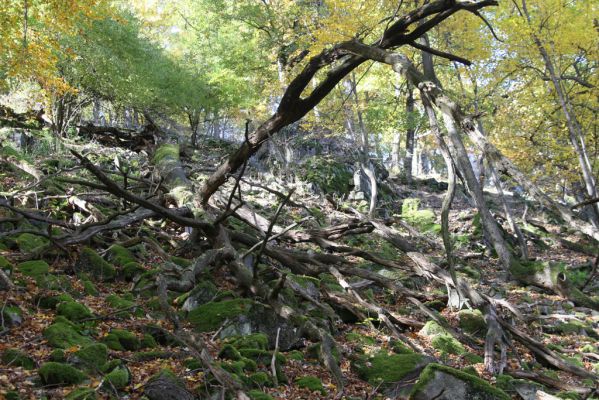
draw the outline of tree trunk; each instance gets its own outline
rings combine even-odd
[[[413,122],[414,106],[413,89],[410,83],[407,83],[406,102],[406,116],[407,120],[406,141],[405,146],[406,152],[404,160],[404,168],[405,176],[408,182],[412,182],[412,169],[415,146],[415,131]]]
[[[561,83],[561,79],[556,71],[550,56],[539,37],[533,34],[533,40],[542,58],[554,88],[561,109],[565,117],[569,140],[577,155],[581,170],[582,176],[589,198],[594,198],[598,197],[597,188],[588,154],[586,148],[585,140],[583,131],[574,111],[572,105],[562,87]],[[595,227],[599,227],[599,204],[595,204],[592,221]],[[531,24],[531,18],[526,5],[526,0],[522,0],[522,10],[530,27]]]

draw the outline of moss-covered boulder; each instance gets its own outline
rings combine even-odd
[[[92,388],[87,388],[81,387],[77,388],[68,394],[65,398],[65,400],[97,400],[98,396],[96,390]]]
[[[48,296],[44,295],[36,298],[35,302],[35,306],[45,309],[55,309],[57,305],[61,303],[61,302],[74,301],[73,297],[65,293],[58,295],[52,295]]]
[[[66,349],[75,346],[85,346],[94,342],[88,337],[81,334],[76,326],[65,318],[60,316],[56,318],[55,322],[46,328],[43,332],[44,337],[52,347]]]
[[[466,353],[466,350],[462,344],[456,339],[452,336],[448,334],[441,334],[433,337],[431,341],[431,346],[435,349],[445,354],[454,354],[461,355]]]
[[[436,217],[433,211],[428,209],[421,210],[419,209],[421,200],[417,198],[409,198],[403,200],[402,207],[402,218],[407,222],[424,232],[429,232],[438,233],[442,230],[440,224],[435,223]]]
[[[390,389],[394,384],[404,380],[413,379],[418,376],[424,367],[433,361],[433,359],[416,353],[406,354],[389,354],[384,351],[368,356],[358,356],[352,363],[352,368],[360,378],[368,382],[374,386],[379,386],[385,390]]]
[[[25,254],[29,254],[34,253],[39,251],[49,244],[49,241],[45,238],[41,236],[29,233],[23,233],[16,238],[16,242],[18,246],[20,251]]]
[[[137,308],[135,302],[125,299],[119,296],[112,294],[114,295],[109,295],[106,299],[107,302],[115,311],[122,310],[114,314],[122,317],[131,315],[133,313],[138,316],[140,316],[143,314],[142,310]]]
[[[427,400],[431,399],[446,400],[462,399],[465,400],[509,400],[510,398],[505,392],[492,386],[487,382],[471,374],[449,367],[433,363],[428,365],[421,373],[416,384],[412,389],[409,398],[412,400]]]
[[[94,344],[87,345],[83,347],[72,355],[69,359],[70,364],[79,365],[83,366],[87,368],[98,368],[106,363],[108,359],[108,349],[106,345],[101,343],[92,343]]]
[[[54,349],[50,354],[49,359],[50,361],[59,362],[66,362],[66,354],[64,350],[62,349]]]
[[[429,337],[433,337],[439,334],[448,334],[448,332],[440,325],[437,322],[433,321],[428,321],[424,326],[419,332],[422,335]]]
[[[47,274],[49,271],[49,265],[45,261],[41,260],[31,260],[33,261],[28,261],[18,264],[16,270],[24,275],[36,278],[43,275]]]
[[[112,329],[102,340],[108,347],[113,350],[122,351],[126,350],[131,351],[138,350],[140,347],[140,341],[135,334],[129,331],[120,329]]]
[[[135,257],[132,252],[123,246],[116,244],[108,248],[106,255],[107,260],[115,265],[122,267],[129,263],[137,261]]]
[[[68,301],[59,303],[56,309],[58,315],[61,315],[68,319],[68,320],[76,322],[93,316],[92,312],[84,305],[80,303],[73,301]]]
[[[123,366],[119,366],[104,376],[104,386],[109,389],[114,388],[118,390],[125,388],[129,384],[131,380],[130,372],[127,368]]]
[[[218,290],[216,286],[211,281],[207,280],[202,280],[189,292],[183,295],[177,299],[177,303],[183,304],[181,309],[188,312],[192,311],[200,305],[205,304],[213,300],[217,294]]]
[[[115,267],[111,264],[105,261],[99,254],[89,247],[85,247],[82,251],[75,265],[76,271],[88,273],[96,279],[104,281],[109,281],[114,279],[117,274]]]
[[[137,262],[133,261],[126,264],[122,267],[121,271],[121,275],[125,281],[131,282],[138,276],[145,272],[145,269]]]
[[[327,392],[323,385],[321,380],[317,377],[313,376],[304,376],[296,379],[295,384],[300,388],[305,388],[311,390],[309,391],[318,392],[323,395],[326,395]]]
[[[45,385],[65,385],[78,384],[82,382],[86,379],[86,375],[84,373],[70,365],[61,363],[51,362],[47,362],[41,366],[38,372],[42,383]]]
[[[13,266],[11,262],[3,256],[0,255],[0,269],[2,269],[5,273],[9,274],[12,272]]]
[[[257,333],[244,336],[233,337],[227,339],[226,342],[230,344],[237,349],[257,349],[266,350],[268,346],[268,338],[265,334],[261,333]]]
[[[211,302],[201,305],[189,313],[188,319],[199,332],[204,332],[218,329],[227,320],[249,312],[253,302],[247,299],[235,299],[216,302]]]
[[[0,308],[0,315],[5,327],[15,327],[20,325],[23,321],[23,312],[19,307],[15,306],[6,305]]]
[[[465,309],[458,312],[459,322],[460,328],[469,333],[474,334],[483,334],[486,332],[487,328],[485,320],[480,310],[469,310]]]
[[[259,390],[251,390],[247,392],[247,394],[251,400],[274,400],[274,398],[268,394],[263,392]]]
[[[10,348],[5,350],[2,354],[1,359],[2,363],[10,368],[19,367],[29,370],[35,369],[35,364],[34,360],[29,357],[23,352],[17,349]]]
[[[151,378],[150,378],[144,387],[144,395],[150,400],[195,400],[196,396],[187,390],[183,382],[169,370],[163,370]]]

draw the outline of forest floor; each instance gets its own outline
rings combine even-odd
[[[166,369],[172,372],[189,391],[204,399],[219,385],[188,350],[165,332],[173,331],[156,294],[145,286],[156,269],[165,264],[186,269],[196,256],[181,246],[190,233],[175,224],[152,218],[114,231],[103,232],[82,244],[59,249],[45,237],[27,233],[35,229],[51,231],[48,225],[0,208],[0,266],[17,286],[0,292],[1,321],[0,330],[0,398],[14,399],[105,398],[152,398],[147,389],[148,383]],[[447,307],[447,287],[409,272],[379,266],[351,252],[343,256],[353,265],[376,272],[432,299],[424,303],[452,327],[469,338],[467,342],[458,341],[433,322],[414,303],[360,278],[349,279],[366,299],[412,322],[401,330],[421,352],[438,362],[481,378],[516,399],[522,398],[526,384],[569,400],[588,397],[596,382],[542,365],[530,351],[514,340],[508,349],[506,374],[494,376],[485,371],[483,345],[486,329],[483,317],[475,312]],[[506,320],[574,364],[599,374],[599,311],[577,306],[560,296],[511,280],[485,243],[475,210],[459,190],[449,218],[459,276],[481,293],[506,300],[524,316],[523,320],[506,316]],[[272,348],[258,336],[251,352],[225,333],[236,316],[216,316],[206,324],[206,308],[202,329],[183,305],[195,293],[168,293],[185,330],[199,332],[212,358],[251,388],[250,397],[259,400],[262,392],[276,399],[334,399],[338,385],[318,356],[318,344],[302,338],[278,353],[278,386],[271,375]],[[389,390],[398,383],[385,374],[396,367],[376,355],[405,355],[409,352],[374,314],[357,315],[339,307],[334,310],[342,317],[331,328],[340,350],[340,367],[346,382],[343,399],[371,399],[391,397]],[[78,185],[74,162],[55,161],[57,156],[8,154],[4,146],[3,161],[23,159],[39,170],[70,170],[70,180],[39,184],[6,161],[0,166],[1,191],[14,194],[14,205],[65,221],[93,216],[94,207],[106,216],[116,200]],[[398,220],[392,226],[418,245],[420,251],[442,266],[446,265],[439,227],[441,202],[445,191],[432,180],[416,180],[411,184],[389,177],[382,202],[389,218]],[[540,261],[560,263],[573,283],[591,295],[599,294],[599,281],[591,276],[597,249],[576,234],[549,219],[531,203],[523,225],[532,257]],[[297,183],[292,205],[285,206],[276,223],[281,226],[302,222],[306,230],[339,224],[350,219],[347,209],[363,210],[366,203],[342,201],[346,208]],[[245,295],[226,268],[210,269],[201,280],[210,282],[206,303],[236,305]],[[183,160],[194,182],[200,182],[231,148],[212,140]],[[402,264],[406,257],[374,234],[369,232],[339,237],[338,242]],[[271,220],[280,200],[275,194],[244,182],[240,183],[245,203]],[[117,153],[142,169],[148,158],[115,149],[80,143],[78,148],[97,154],[108,165]],[[98,279],[85,269],[95,261],[84,246],[88,246],[119,272],[115,279]],[[322,290],[319,299],[345,292],[330,274],[306,283],[306,290]],[[290,187],[273,173],[248,174],[247,179],[286,193]],[[511,378],[508,371],[527,371],[547,378],[547,386]],[[518,218],[522,215],[526,200],[509,196],[510,205]],[[488,192],[488,199],[499,221],[505,221],[496,195]],[[312,243],[294,243],[293,248],[310,253],[323,251]],[[76,367],[55,381],[52,369],[66,364]],[[252,229],[232,217],[227,221],[230,228],[252,233]],[[92,358],[81,352],[92,344],[102,344]],[[577,251],[564,247],[563,239],[580,244]],[[221,189],[226,199],[235,182],[231,182]],[[259,265],[279,265],[266,255]],[[272,342],[277,330],[262,332]],[[550,382],[560,382],[568,390],[553,388]],[[279,240],[280,247],[291,248],[291,244]],[[62,327],[54,336],[49,327]]]

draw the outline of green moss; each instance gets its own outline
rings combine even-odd
[[[23,233],[16,238],[16,242],[18,246],[20,251],[25,254],[34,253],[40,250],[49,244],[48,240],[41,236],[28,233]]]
[[[43,332],[44,337],[52,347],[65,349],[74,346],[83,346],[92,343],[92,340],[88,337],[81,335],[73,324],[68,322],[65,318],[58,317],[55,323],[46,328]]]
[[[18,393],[19,392],[13,391],[8,391],[5,395],[5,400],[20,400],[21,398]]]
[[[166,159],[179,160],[179,146],[174,144],[163,144],[156,149],[153,156],[153,164],[157,164],[161,162]]]
[[[256,361],[256,363],[266,365],[270,365],[273,356],[273,352],[264,350],[256,349],[247,349],[239,349],[239,352],[242,357],[245,357],[250,359]],[[281,365],[286,363],[286,358],[282,353],[277,353],[276,358],[276,362]]]
[[[313,376],[305,376],[296,379],[295,384],[299,387],[308,389],[312,391],[316,391],[321,393],[322,395],[326,395],[327,392],[324,387],[321,380],[317,377]]]
[[[430,232],[439,233],[441,229],[440,225],[435,223],[436,217],[433,211],[427,209],[423,210],[419,210],[420,204],[420,199],[414,198],[403,199],[402,208],[402,218],[407,222],[424,232]]]
[[[250,334],[250,335],[235,337],[228,340],[227,342],[237,349],[251,348],[258,349],[266,350],[268,343],[268,337],[264,334],[260,333]]]
[[[270,386],[272,383],[270,376],[265,372],[261,371],[252,374],[248,376],[247,380],[251,386],[258,387]]]
[[[251,390],[247,392],[247,393],[251,400],[273,400],[275,399],[271,396],[258,390]]]
[[[131,315],[132,312],[135,311],[135,315],[139,316],[143,315],[143,311],[140,309],[135,310],[136,303],[132,301],[125,299],[113,294],[107,297],[106,300],[110,307],[116,310],[123,310],[114,314],[122,317]]]
[[[122,267],[129,263],[137,261],[133,253],[126,248],[120,245],[116,244],[108,248],[106,255],[107,259],[108,260],[115,265]]]
[[[86,294],[92,296],[98,296],[99,292],[95,285],[88,279],[83,279],[82,281],[84,288],[85,295]]]
[[[203,368],[203,364],[197,359],[193,358],[189,358],[189,359],[184,360],[183,365],[188,369],[193,371],[194,370],[198,370]]]
[[[28,261],[21,263],[17,265],[17,270],[24,275],[32,277],[38,277],[45,274],[49,273],[49,265],[45,261],[41,260],[34,260],[32,261]]]
[[[433,348],[447,354],[464,354],[466,351],[463,345],[456,339],[452,336],[448,334],[441,334],[433,337],[431,341],[431,344]]]
[[[399,381],[411,372],[426,363],[426,359],[421,355],[415,353],[409,354],[388,354],[384,350],[371,356],[360,356],[352,363],[352,367],[360,378],[375,386],[380,385],[388,385]]]
[[[288,353],[287,353],[286,357],[291,360],[302,361],[304,360],[304,356],[302,352],[297,350],[294,350]]]
[[[108,349],[106,345],[100,343],[96,343],[85,346],[73,354],[79,362],[89,367],[98,367],[103,365],[107,362],[108,358]]]
[[[136,350],[140,348],[140,341],[135,334],[126,330],[118,329],[112,329],[109,334],[102,339],[102,342],[106,344],[110,349],[120,351],[127,350],[132,351]]]
[[[122,367],[118,367],[109,373],[105,375],[104,380],[104,384],[107,387],[113,387],[117,389],[122,389],[128,385],[130,381],[130,376],[129,372],[126,368]]]
[[[144,272],[145,272],[144,268],[137,262],[133,261],[126,264],[122,267],[122,269],[121,273],[123,277],[126,281],[131,281],[137,276],[138,276]]]
[[[98,397],[96,391],[92,388],[87,388],[81,387],[74,390],[68,394],[65,398],[67,400],[96,400]]]
[[[54,349],[50,354],[49,359],[50,361],[59,362],[65,362],[66,360],[66,356],[64,350],[60,349]]]
[[[306,181],[315,185],[326,194],[332,193],[343,194],[349,193],[352,174],[346,164],[337,160],[329,156],[318,155],[307,158],[301,168],[301,174]]]
[[[428,337],[432,337],[437,335],[440,334],[448,334],[448,332],[441,326],[438,323],[434,321],[428,321],[425,325],[419,332],[420,334]]]
[[[2,354],[1,360],[3,364],[4,364],[10,367],[8,368],[21,367],[25,369],[30,370],[35,369],[35,364],[34,360],[29,357],[23,352],[17,349],[11,348],[5,350]]]
[[[470,353],[465,353],[463,356],[465,361],[469,363],[470,364],[477,364],[482,363],[484,362],[484,358],[476,354]]]
[[[94,316],[91,312],[85,305],[72,301],[62,302],[57,306],[57,311],[58,315],[61,315],[71,321],[79,321]]]
[[[402,342],[398,340],[392,340],[390,343],[391,348],[394,353],[399,354],[410,354],[415,352],[408,346]]]
[[[562,399],[573,400],[580,400],[582,399],[580,395],[580,394],[577,393],[572,391],[562,391],[558,393],[557,392],[556,396]]]
[[[187,267],[191,266],[192,262],[192,261],[181,257],[173,256],[170,259],[172,262],[182,267]]]
[[[481,333],[486,332],[487,328],[486,323],[482,314],[480,310],[469,310],[465,309],[458,312],[459,322],[459,326],[465,331],[472,334]]]
[[[116,277],[116,270],[113,265],[107,262],[91,248],[87,247],[83,249],[77,262],[77,267],[79,270],[87,272],[96,278],[105,281],[110,281]]]
[[[218,356],[221,358],[225,359],[234,360],[240,360],[242,356],[236,348],[230,344],[225,344],[221,349]]]
[[[47,362],[41,366],[38,372],[40,376],[42,383],[46,385],[64,385],[77,384],[83,382],[87,376],[77,369],[67,364],[52,362]]]
[[[365,345],[372,346],[376,344],[376,340],[373,338],[369,336],[363,335],[359,333],[355,332],[350,332],[346,334],[346,340],[351,343],[355,343]]]
[[[416,385],[411,389],[410,398],[413,398],[418,393],[422,391],[430,381],[434,379],[437,371],[449,374],[461,380],[469,383],[474,391],[478,393],[486,393],[499,400],[510,400],[510,397],[503,391],[492,386],[487,382],[471,374],[449,367],[433,363],[427,365],[420,375]]]
[[[1,269],[6,272],[11,271],[13,267],[11,262],[8,261],[5,257],[0,255],[0,269]]]
[[[46,309],[55,309],[58,304],[62,302],[75,301],[69,294],[63,294],[52,296],[48,296],[40,297],[35,303],[40,307]]]
[[[154,338],[149,334],[144,334],[140,344],[140,348],[154,348],[158,346],[158,344]]]
[[[234,299],[218,302],[211,302],[201,305],[189,313],[188,319],[195,327],[198,331],[203,332],[215,330],[219,328],[226,320],[247,313],[253,303],[249,300],[245,299]]]

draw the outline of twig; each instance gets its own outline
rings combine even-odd
[[[274,386],[277,387],[278,385],[278,380],[276,370],[276,359],[278,354],[279,342],[279,337],[281,328],[279,327],[278,326],[276,337],[275,346],[271,360],[271,370],[273,382]]]

